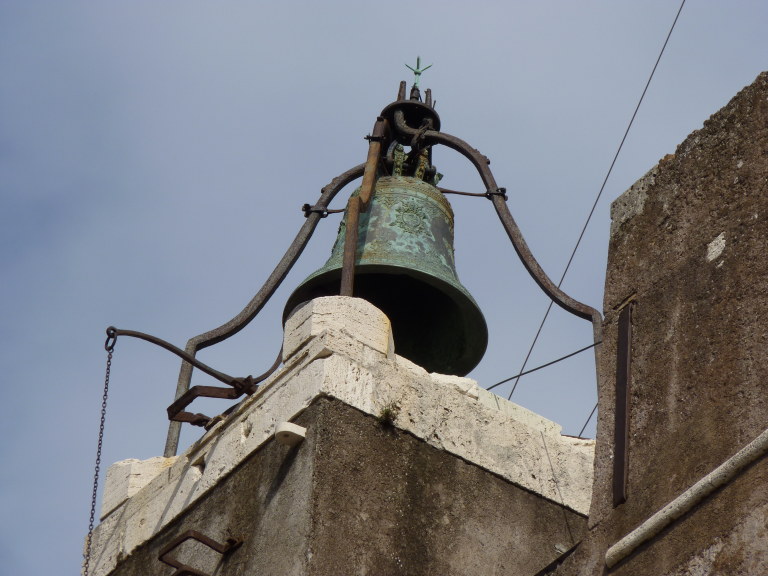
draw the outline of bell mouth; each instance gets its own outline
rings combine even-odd
[[[354,296],[367,300],[386,314],[391,323],[396,354],[404,357],[430,372],[463,376],[470,372],[481,360],[486,350],[488,338],[487,326],[481,311],[468,292],[433,276],[412,269],[378,265],[362,265],[355,268]],[[339,295],[341,269],[331,269],[310,277],[289,297],[283,316],[283,323],[297,306],[316,297]]]

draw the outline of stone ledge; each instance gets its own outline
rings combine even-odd
[[[560,426],[478,387],[473,379],[429,373],[406,359],[392,355],[389,320],[370,304],[360,299],[332,297],[318,299],[302,310],[322,310],[326,316],[314,319],[293,315],[297,322],[286,324],[293,351],[287,355],[286,365],[224,420],[218,423],[169,467],[161,469],[153,480],[115,507],[93,534],[93,576],[108,574],[119,560],[158,532],[272,437],[277,424],[297,418],[317,397],[330,396],[378,419],[389,408],[396,407],[393,424],[427,443],[492,472],[525,489],[586,516],[591,496],[594,441],[560,437]],[[347,328],[351,324],[358,327],[365,325],[369,337],[357,341]],[[328,314],[333,307],[346,309],[342,314]]]
[[[358,357],[368,349],[390,358],[394,355],[394,345],[390,321],[380,310],[360,298],[338,296],[316,298],[297,307],[286,321],[283,349],[283,362],[287,362],[293,355],[306,346],[311,339],[326,331],[335,351],[345,353],[351,357]]]
[[[121,461],[114,464],[107,471],[103,495],[101,515],[102,520],[154,479],[161,472],[173,465],[177,457],[169,458],[155,457],[147,460],[130,459]]]

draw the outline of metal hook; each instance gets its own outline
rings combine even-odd
[[[105,342],[104,347],[107,352],[113,352],[117,339],[117,329],[113,326],[109,326],[106,330],[107,338]]]

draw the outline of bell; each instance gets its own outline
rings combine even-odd
[[[379,177],[367,211],[360,214],[354,276],[354,296],[366,299],[387,315],[391,322],[396,353],[432,372],[464,376],[479,363],[486,349],[488,337],[486,322],[474,299],[460,283],[455,270],[453,240],[454,218],[450,204],[440,191],[420,178],[399,175]],[[345,214],[331,256],[325,265],[307,278],[291,295],[286,305],[282,321],[300,304],[317,297],[339,294],[346,225]]]

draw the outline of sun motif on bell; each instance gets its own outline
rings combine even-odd
[[[394,224],[406,232],[413,234],[419,234],[426,231],[425,221],[428,219],[422,207],[414,201],[404,201],[395,209],[396,215]]]

